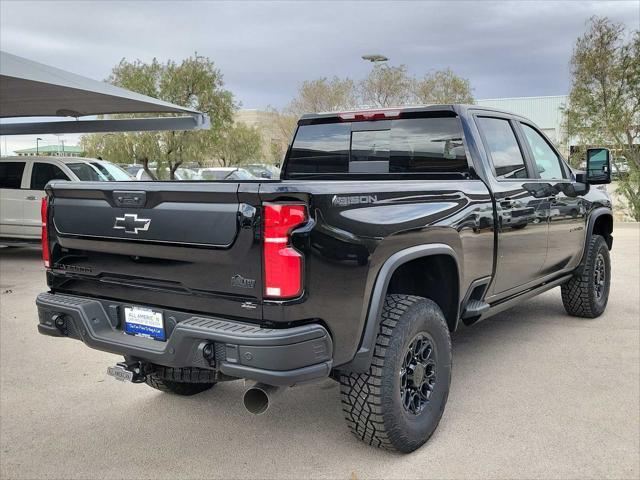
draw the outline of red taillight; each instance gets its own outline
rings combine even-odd
[[[282,299],[299,296],[302,292],[302,276],[303,256],[290,245],[290,232],[307,220],[306,207],[302,205],[264,204],[264,236],[263,245],[265,286],[264,291],[266,297]]]
[[[370,111],[352,112],[345,112],[338,114],[339,118],[344,121],[365,121],[387,119],[396,119],[400,118],[401,114],[400,110],[368,110]]]
[[[48,202],[48,198],[46,196],[42,198],[41,209],[41,218],[42,222],[41,233],[42,259],[46,268],[50,268],[50,256],[48,240],[47,225]]]

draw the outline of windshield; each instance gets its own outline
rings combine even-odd
[[[112,164],[108,162],[90,162],[92,166],[99,170],[109,181],[126,181],[133,180],[131,176],[119,166]]]
[[[246,165],[242,168],[247,171],[255,177],[260,178],[274,179],[279,177],[279,169],[272,165],[263,165]]]
[[[81,181],[108,181],[108,178],[103,175],[97,170],[90,165],[86,163],[68,163],[67,166]]]
[[[193,169],[183,168],[178,168],[176,171],[176,177],[178,177],[182,180],[199,180],[200,176],[197,171],[191,170]]]
[[[232,170],[228,169],[222,170],[206,169],[208,170],[203,170],[200,174],[201,179],[210,181],[214,180],[255,180],[256,178],[244,169],[240,169]]]
[[[222,180],[227,179],[236,171],[230,170],[215,170],[209,169],[207,170],[203,170],[200,175],[203,180]]]
[[[248,171],[253,175],[258,176],[259,176],[265,173],[269,173],[267,169],[261,166],[257,165],[250,165],[243,167]]]
[[[226,177],[226,179],[247,180],[252,180],[256,178],[247,171],[243,169],[238,169],[230,174],[230,175]]]

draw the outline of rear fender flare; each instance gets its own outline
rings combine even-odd
[[[352,372],[364,372],[369,368],[372,358],[387,290],[391,279],[395,271],[403,264],[415,259],[437,255],[448,255],[454,260],[459,278],[461,278],[460,262],[454,249],[450,245],[436,243],[434,244],[414,246],[397,252],[389,257],[379,270],[373,289],[361,338],[360,346],[353,359],[341,369]]]

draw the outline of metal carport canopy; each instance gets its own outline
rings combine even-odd
[[[205,114],[157,99],[36,62],[5,52],[0,50],[0,118],[41,117],[67,117],[68,121],[57,121],[0,123],[0,135],[11,135],[51,133],[74,133],[164,130],[188,130],[209,128],[209,119]],[[155,118],[77,120],[80,117],[108,114],[133,114],[170,113],[184,115]]]

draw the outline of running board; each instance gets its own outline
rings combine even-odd
[[[485,313],[477,320],[483,320],[512,307],[524,301],[562,284],[569,280],[573,277],[573,274],[568,274],[555,280],[544,283],[541,285],[508,298],[490,306],[489,310]]]

